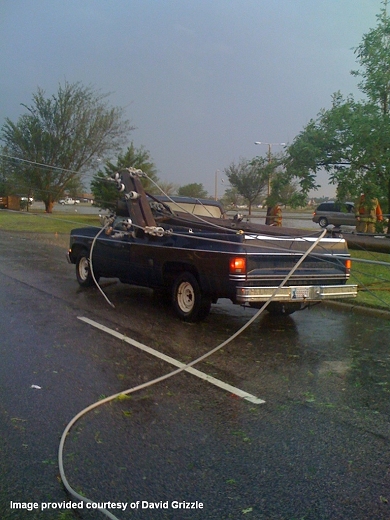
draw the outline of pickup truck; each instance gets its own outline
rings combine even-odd
[[[59,204],[64,205],[73,205],[78,204],[81,202],[77,199],[74,199],[70,197],[66,197],[63,199],[59,200]]]
[[[308,235],[302,230],[244,223],[240,218],[227,219],[195,215],[173,210],[162,201],[145,194],[140,179],[142,172],[126,168],[115,174],[114,181],[123,196],[118,203],[116,214],[108,217],[102,229],[91,227],[71,230],[69,250],[67,256],[69,263],[75,264],[77,281],[83,287],[91,286],[102,277],[114,277],[125,283],[144,286],[169,295],[176,313],[183,321],[200,321],[208,315],[212,304],[220,298],[228,298],[234,303],[258,308],[271,299],[266,310],[273,314],[285,315],[326,299],[353,298],[357,293],[357,286],[347,284],[351,262],[344,238],[320,238],[318,233]],[[313,250],[292,274],[286,284],[282,283],[309,248],[317,241]]]

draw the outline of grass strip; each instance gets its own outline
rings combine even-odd
[[[358,285],[358,296],[353,301],[358,305],[390,310],[390,255],[386,253],[380,253],[368,251],[350,250],[352,261],[351,277],[350,282]],[[367,260],[375,262],[387,262],[389,266],[354,262],[354,258]]]
[[[37,233],[48,233],[69,234],[71,230],[77,227],[90,226],[96,226],[100,228],[99,216],[96,214],[77,214],[63,213],[47,214],[42,211],[26,212],[16,212],[4,210],[0,210],[0,230],[16,232],[14,231]]]

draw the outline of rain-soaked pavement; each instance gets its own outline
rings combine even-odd
[[[389,445],[390,387],[390,320],[323,305],[278,320],[264,314],[235,340],[195,368],[265,401],[262,405],[250,402],[185,372],[163,382],[95,409],[77,421],[67,438],[64,451],[65,471],[71,486],[94,501],[105,504],[120,519],[254,519],[279,520],[390,519],[390,449]],[[174,369],[170,365],[78,319],[82,316],[185,363],[212,349],[234,333],[255,313],[223,301],[214,306],[205,323],[187,325],[175,319],[170,308],[147,290],[134,288],[107,280],[101,285],[116,308],[110,308],[96,289],[80,290],[75,280],[74,267],[65,263],[65,244],[35,241],[0,231],[0,519],[99,519],[105,516],[84,506],[79,510],[59,509],[70,505],[70,498],[60,483],[57,461],[58,442],[66,425],[81,409],[105,397],[148,381]]]

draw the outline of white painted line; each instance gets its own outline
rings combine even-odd
[[[156,350],[111,329],[94,321],[84,317],[78,317],[78,319],[115,337],[130,344],[139,349],[163,360],[181,369],[187,365],[171,357],[161,353]],[[202,379],[228,392],[255,404],[263,404],[265,401],[215,378],[189,366],[183,370]]]

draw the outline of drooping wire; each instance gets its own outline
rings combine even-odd
[[[175,201],[166,193],[164,191],[155,181],[146,174],[145,176],[164,196],[168,198],[169,201],[173,203],[178,207],[179,207],[182,212],[190,215],[201,222],[209,226],[214,227],[220,230],[224,230],[226,232],[230,232],[234,233],[239,230],[234,230],[209,221],[204,219],[199,215],[189,212],[185,207],[181,206],[179,202]],[[314,237],[318,236],[318,232],[313,232],[301,237],[303,238],[306,236],[314,236]],[[245,235],[258,235],[258,233],[253,232],[249,231],[245,231]]]
[[[112,308],[115,308],[115,305],[111,302],[102,289],[95,276],[94,270],[93,267],[93,251],[97,240],[100,235],[109,227],[111,223],[109,219],[104,226],[102,228],[95,236],[92,242],[89,255],[89,267],[91,274],[93,280],[96,286],[107,302]]]
[[[277,293],[287,282],[300,265],[316,246],[326,233],[325,229],[314,243],[310,246],[274,291],[270,297],[264,304],[243,326],[227,339],[217,346],[208,352],[189,363],[177,369],[150,381],[129,389],[112,395],[102,400],[95,402],[78,413],[67,425],[61,437],[58,453],[58,464],[61,479],[65,487],[70,494],[79,500],[88,503],[95,503],[90,499],[81,495],[71,487],[66,477],[63,462],[63,452],[66,439],[69,432],[73,425],[83,416],[90,411],[123,395],[128,395],[135,392],[149,387],[172,377],[203,361],[230,343],[252,324],[265,310]],[[112,520],[120,520],[110,512],[103,508],[98,508],[98,510]]]
[[[180,204],[176,202],[151,178],[142,171],[142,176],[148,179],[150,183],[157,187],[160,192],[169,200],[177,205],[181,209],[183,213],[189,213],[193,219],[194,218],[210,227],[214,227],[227,233],[237,233],[237,230],[233,230],[227,227],[221,226],[213,222],[207,221],[200,216],[189,212],[186,208],[180,206]],[[72,173],[81,173],[76,171],[64,168],[19,158],[5,154],[0,154],[0,156],[10,160],[25,162],[43,168],[48,168],[71,172]],[[282,251],[284,250],[290,253],[296,252],[290,247],[284,248],[282,244],[283,235],[273,235],[273,239],[278,240],[278,248]],[[318,232],[309,233],[305,232],[302,236],[298,235],[293,238],[295,238],[307,241],[312,237],[314,238],[318,236]],[[245,231],[245,235],[248,237],[257,238],[262,238],[260,234],[252,231]],[[316,258],[322,262],[328,261],[322,256],[314,253],[311,258]],[[246,248],[255,248],[260,247],[258,243],[251,244],[247,242],[245,245]],[[274,248],[263,243],[261,245],[262,249],[269,249],[274,250]],[[189,222],[183,219],[183,224],[188,225],[193,224],[193,221]],[[38,215],[44,218],[50,218],[55,219],[55,217],[42,216]],[[217,241],[218,239],[214,238],[204,239]],[[334,260],[339,255],[336,254],[332,256]],[[343,255],[340,256],[340,262],[343,262]],[[96,236],[92,245],[94,246],[97,238]],[[95,280],[92,266],[92,276]],[[101,291],[100,285],[96,284],[100,291]],[[224,241],[225,245],[230,242]],[[301,251],[296,251],[299,255]],[[271,240],[268,234],[267,238]],[[97,226],[89,226],[93,228]],[[113,305],[110,301],[109,305]]]

